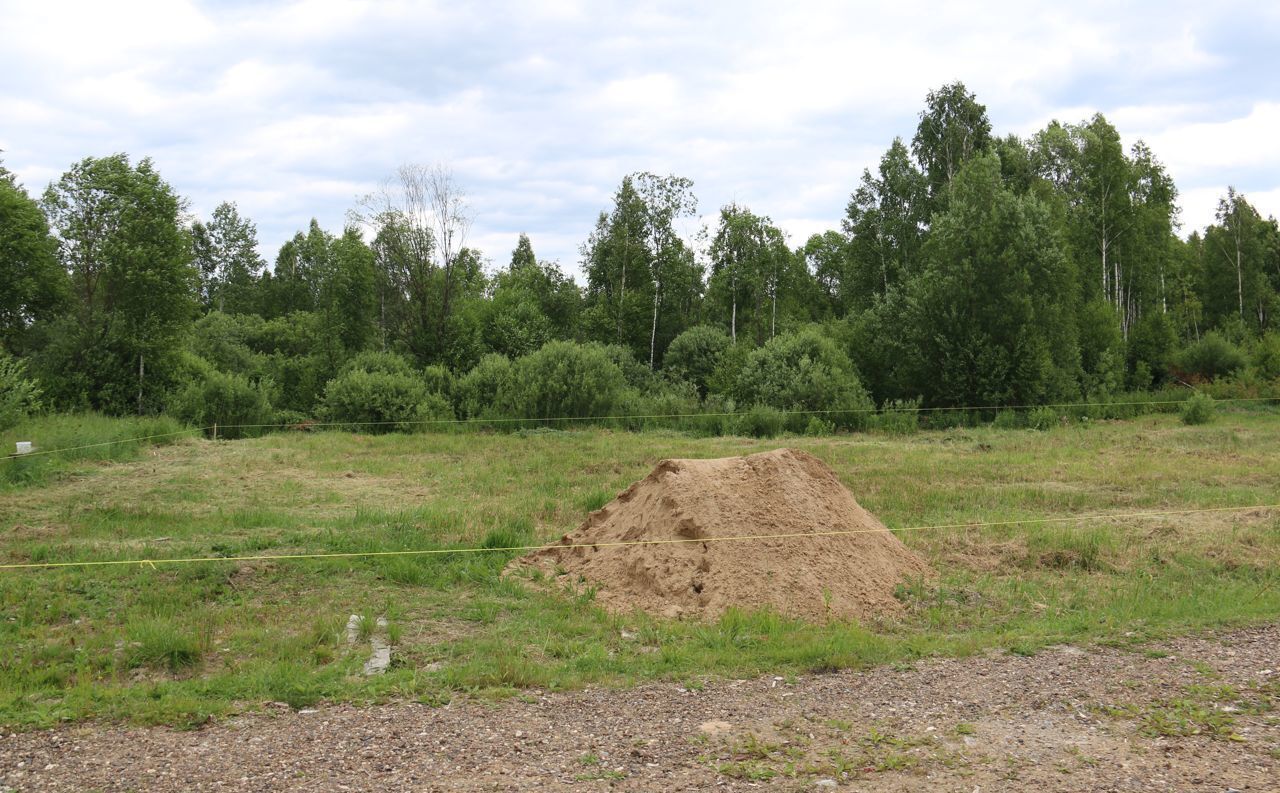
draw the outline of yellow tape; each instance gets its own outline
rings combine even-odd
[[[1280,504],[1242,506],[1128,513],[1115,513],[1046,518],[1036,518],[982,522],[925,525],[890,529],[862,529],[696,538],[683,538],[566,544],[559,543],[529,546],[353,552],[175,558],[0,564],[0,570],[142,565],[157,569],[156,565],[213,562],[229,562],[437,555],[494,552],[527,552],[555,549],[591,548],[784,539],[794,539],[878,533],[990,527],[1114,519],[1142,519],[1165,516],[1280,509]]]

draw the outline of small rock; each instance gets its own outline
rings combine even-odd
[[[838,787],[836,780],[830,778],[818,779],[814,784],[814,787],[822,789],[834,789]]]

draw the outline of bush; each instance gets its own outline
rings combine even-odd
[[[267,428],[259,427],[238,427],[232,425],[273,424],[274,414],[269,397],[270,383],[254,383],[242,375],[225,373],[214,370],[206,372],[179,392],[171,399],[169,412],[182,421],[200,427],[208,427],[217,423],[219,437],[232,438],[246,437],[260,434]]]
[[[1215,415],[1215,400],[1207,394],[1197,393],[1184,402],[1181,416],[1184,424],[1189,425],[1199,425],[1209,423]]]
[[[835,433],[836,428],[833,422],[815,416],[811,416],[805,428],[804,435],[812,437],[818,437],[831,435]]]
[[[764,405],[756,405],[746,413],[739,416],[736,425],[736,434],[758,438],[772,438],[781,434],[787,417],[780,411],[770,406]]]
[[[372,373],[382,373],[398,375],[414,375],[414,368],[410,362],[402,356],[395,353],[382,351],[367,350],[358,353],[348,360],[339,371],[339,375],[345,374],[355,371],[362,371]]]
[[[1047,407],[1039,407],[1030,411],[1027,415],[1026,424],[1028,428],[1040,431],[1046,431],[1058,426],[1061,422],[1060,414],[1055,409]]]
[[[1199,340],[1185,348],[1177,357],[1178,367],[1184,371],[1207,380],[1213,380],[1241,369],[1247,364],[1245,356],[1241,349],[1216,332],[1211,331]]]
[[[453,377],[450,371],[442,365],[429,365],[422,370],[422,377],[429,393],[434,393],[449,397],[453,389]]]
[[[323,415],[327,421],[350,425],[354,429],[375,433],[430,428],[441,429],[453,416],[452,407],[444,396],[429,393],[421,379],[411,374],[398,374],[386,372],[370,372],[357,369],[345,373],[330,381],[325,388]],[[436,426],[430,422],[441,421]]]
[[[1272,381],[1280,379],[1280,333],[1273,331],[1268,333],[1258,340],[1252,352],[1251,358],[1252,364],[1258,375],[1264,381]]]
[[[618,405],[617,414],[623,417],[612,423],[623,428],[634,431],[658,428],[704,430],[697,416],[700,410],[700,401],[696,387],[692,383],[677,381],[664,384],[648,393],[642,393],[628,388]]]
[[[993,427],[999,429],[1013,429],[1023,427],[1022,415],[1016,410],[1006,409],[997,412],[992,422]]]
[[[885,403],[880,414],[873,416],[872,427],[884,433],[899,435],[915,434],[919,429],[919,415],[920,399],[914,400],[893,400]]]
[[[13,358],[0,351],[0,430],[8,429],[41,408],[41,392],[35,381],[27,378],[25,361]]]
[[[493,409],[500,415],[512,418],[544,419],[551,418],[580,418],[609,415],[615,411],[622,399],[626,385],[622,372],[602,346],[556,341],[545,345],[538,351],[517,359],[498,389]]]
[[[1161,386],[1166,379],[1168,367],[1177,343],[1177,333],[1167,315],[1161,312],[1148,312],[1134,324],[1127,346],[1127,359],[1131,387],[1138,390],[1145,390],[1153,386]]]
[[[599,350],[620,369],[627,386],[644,391],[648,391],[655,387],[659,380],[655,373],[650,369],[647,362],[638,361],[632,351],[628,348],[620,345],[608,344],[590,343],[582,346]]]
[[[729,336],[719,329],[707,326],[695,326],[685,331],[672,340],[664,356],[663,370],[674,377],[695,384],[700,396],[705,397],[708,391],[710,382],[726,351],[732,344]]]
[[[219,371],[242,374],[251,378],[261,374],[262,357],[251,348],[250,340],[262,332],[264,320],[258,316],[230,315],[215,311],[208,314],[197,321],[189,338],[188,347],[190,351],[212,364]]]
[[[481,358],[474,368],[456,381],[452,392],[455,406],[459,417],[468,420],[491,416],[498,391],[508,378],[512,367],[512,361],[501,354],[491,353]]]
[[[847,355],[831,340],[812,330],[775,337],[764,346],[751,352],[736,379],[735,396],[740,403],[767,406],[784,411],[831,411],[826,414],[840,428],[865,428],[874,405],[860,384],[855,370]],[[802,431],[809,417],[802,413],[792,413],[790,419],[796,431]]]

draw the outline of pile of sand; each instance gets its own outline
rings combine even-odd
[[[666,460],[551,548],[537,551],[512,563],[515,568],[533,566],[571,586],[582,580],[596,589],[596,601],[613,612],[639,609],[666,617],[714,618],[732,606],[744,609],[768,607],[782,614],[813,620],[860,618],[901,610],[892,592],[907,578],[933,577],[936,573],[859,504],[824,462],[802,451],[784,449],[745,457],[701,460]],[[716,539],[748,535],[818,535],[745,540]],[[672,541],[643,545],[608,545],[615,542]],[[839,530],[859,533],[821,536]]]

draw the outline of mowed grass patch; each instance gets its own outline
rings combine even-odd
[[[191,441],[104,463],[87,462],[41,481],[0,490],[0,557],[4,562],[210,558],[195,564],[0,571],[0,725],[27,727],[91,718],[185,725],[275,701],[299,708],[322,701],[370,702],[402,697],[426,702],[658,679],[694,686],[705,677],[822,671],[1002,648],[1025,654],[1055,642],[1140,641],[1173,633],[1274,618],[1280,609],[1280,513],[1265,510],[1043,524],[1038,519],[1280,502],[1280,416],[1270,411],[1224,411],[1212,425],[1184,426],[1175,415],[1062,426],[1048,431],[986,428],[763,440],[590,430],[520,434],[452,433],[369,436],[336,432],[281,434],[234,442]],[[803,448],[828,462],[858,499],[941,572],[937,583],[908,582],[899,590],[904,616],[858,624],[809,625],[766,613],[732,613],[709,625],[603,613],[588,588],[560,595],[500,574],[519,546],[555,540],[666,457],[715,457],[756,452],[784,446]],[[396,647],[391,671],[366,679],[367,635],[348,645],[344,625],[353,613],[369,624],[383,615]],[[390,556],[230,561],[226,557],[386,552],[432,552]],[[1004,525],[921,530],[914,527],[993,522]]]

